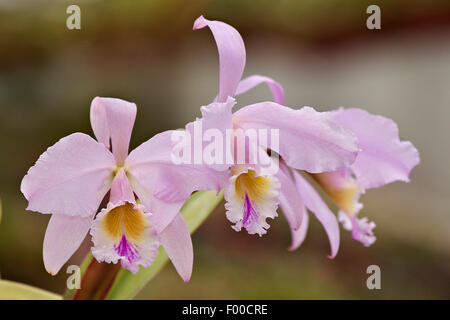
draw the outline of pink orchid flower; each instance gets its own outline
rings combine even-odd
[[[75,133],[63,138],[41,155],[35,165],[30,168],[21,185],[21,190],[28,202],[27,210],[35,211],[52,215],[46,231],[43,248],[44,266],[49,273],[56,274],[78,248],[90,229],[93,240],[92,253],[97,260],[112,263],[121,262],[122,266],[136,273],[140,266],[147,267],[153,263],[159,243],[162,245],[181,277],[187,282],[191,277],[193,260],[193,250],[189,230],[179,211],[185,201],[196,188],[197,168],[186,168],[172,163],[170,156],[171,146],[170,141],[171,131],[160,133],[138,147],[128,155],[129,143],[136,116],[136,104],[118,99],[97,97],[92,101],[90,118],[94,133],[98,141],[83,133]],[[167,202],[162,199],[170,197],[172,187],[184,190],[184,197]],[[96,215],[101,202],[110,189],[110,196],[107,206]],[[214,179],[209,179],[203,186],[207,189],[213,189],[218,186]]]
[[[372,245],[376,239],[372,231],[376,225],[365,217],[359,219],[358,214],[363,206],[359,201],[360,195],[370,188],[377,188],[396,181],[409,182],[409,175],[413,168],[420,163],[419,153],[410,141],[400,141],[398,127],[393,120],[377,115],[373,115],[364,110],[341,108],[331,112],[334,121],[353,133],[358,138],[358,146],[360,150],[355,161],[348,167],[328,172],[308,173],[339,208],[338,217],[344,228],[352,232],[352,238],[366,246]],[[333,214],[307,179],[285,161],[281,161],[281,170],[287,172],[296,187],[296,193],[292,194],[305,204],[301,207],[291,208],[281,205],[284,211],[296,210],[303,213],[303,221],[299,229],[293,230],[291,250],[297,249],[305,239],[309,221],[306,209],[314,213],[327,231],[332,249],[331,257],[336,256],[339,245],[339,234]],[[239,93],[243,93],[259,85],[262,81],[254,81],[250,82],[243,80],[238,87]],[[273,101],[285,101],[284,92],[279,84],[275,95],[272,89]],[[247,79],[258,78],[265,78],[260,76],[254,76]]]
[[[212,32],[218,48],[220,66],[218,95],[214,102],[201,108],[202,118],[188,125],[185,130],[192,131],[192,126],[201,122],[203,128],[216,128],[223,132],[228,129],[233,131],[253,129],[260,130],[279,130],[279,146],[270,146],[271,151],[275,151],[289,167],[314,173],[333,171],[350,166],[356,158],[358,149],[354,135],[335,122],[332,114],[318,112],[308,106],[297,110],[284,107],[284,89],[276,82],[270,78],[256,75],[241,81],[246,59],[245,47],[239,32],[229,25],[219,21],[210,21],[201,16],[194,23],[194,30],[208,26]],[[290,172],[283,167],[274,174],[263,172],[259,164],[252,164],[247,162],[214,167],[218,170],[228,170],[225,193],[227,217],[234,224],[233,228],[238,231],[244,228],[251,234],[264,234],[269,226],[265,219],[277,217],[276,209],[280,205],[294,235],[298,233],[303,223],[305,199],[300,198]],[[235,104],[234,96],[245,92],[261,83],[266,83],[275,97],[275,102],[264,102],[246,106],[233,113],[232,109]],[[319,211],[317,216],[324,224],[332,244],[332,255],[334,256],[339,244],[339,228],[335,216],[330,212]],[[268,145],[257,145],[266,152]],[[229,145],[234,153],[233,140]]]

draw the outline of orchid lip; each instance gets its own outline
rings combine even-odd
[[[252,223],[256,222],[258,218],[258,214],[252,205],[247,193],[245,193],[245,197],[243,210],[244,214],[243,215],[242,226],[246,227],[250,226]]]

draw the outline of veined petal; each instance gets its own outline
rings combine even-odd
[[[252,75],[240,81],[235,94],[237,96],[246,92],[261,84],[265,83],[269,88],[272,94],[274,101],[275,102],[281,105],[285,105],[285,95],[283,87],[279,83],[272,79],[268,77],[260,75]]]
[[[331,250],[330,258],[334,258],[337,254],[340,242],[340,237],[339,226],[335,215],[330,210],[326,204],[319,195],[304,177],[301,176],[297,171],[293,170],[293,174],[297,188],[297,190],[301,197],[304,201],[307,208],[313,213],[323,226],[328,236],[330,244]]]
[[[109,141],[111,140],[113,153],[118,164],[122,165],[127,155],[132,131],[136,116],[136,104],[124,100],[113,98],[105,98],[97,97],[92,100],[90,114],[93,131],[99,142],[103,143],[107,148],[111,147]]]
[[[366,111],[359,109],[341,109],[334,112],[334,118],[338,123],[354,133],[358,139],[358,145],[361,150],[351,168],[355,175],[358,183],[361,189],[375,188],[398,180],[408,182],[410,172],[420,161],[418,152],[414,146],[408,141],[400,141],[399,136],[398,128],[395,122],[390,119],[380,116],[372,115]]]
[[[314,173],[334,170],[351,165],[355,159],[358,151],[356,139],[350,131],[346,130],[334,122],[330,113],[320,113],[309,107],[304,107],[298,110],[291,109],[272,102],[264,102],[247,106],[234,113],[233,120],[235,124],[244,129],[279,129],[279,150],[276,150],[290,167]]]
[[[232,168],[233,175],[229,181],[229,185],[225,191],[225,197],[226,203],[225,205],[227,218],[234,224],[233,229],[239,232],[243,226],[250,234],[257,234],[261,235],[265,234],[270,226],[266,221],[267,218],[275,218],[277,215],[276,211],[278,207],[278,199],[280,191],[280,183],[276,177],[272,175],[258,175],[253,169],[237,166]]]
[[[229,175],[227,171],[219,172],[201,164],[197,165],[193,164],[175,163],[171,155],[175,147],[172,137],[174,130],[161,133],[155,136],[132,151],[126,160],[125,167],[133,180],[137,182],[146,193],[167,202],[172,203],[186,201],[193,191],[200,190],[215,190],[218,192],[225,187],[226,180]]]
[[[28,202],[27,210],[37,211],[43,213],[49,213],[88,217],[96,212],[111,183],[115,164],[113,155],[102,145],[87,135],[80,133],[75,133],[60,140],[41,155],[35,165],[29,169],[21,184],[21,190]]]
[[[241,36],[237,30],[228,24],[218,21],[211,21],[206,19],[201,15],[194,23],[193,29],[195,30],[203,28],[207,26],[211,29],[216,42],[219,54],[219,62],[220,66],[219,81],[218,102],[225,102],[229,96],[233,97],[239,82],[242,76],[245,65],[246,55],[245,46]]]
[[[43,247],[43,256],[45,268],[50,274],[55,275],[58,273],[61,268],[79,247],[90,229],[94,215],[87,217],[70,216],[58,214],[55,214],[51,216],[45,235]]]
[[[193,248],[190,233],[187,225],[180,213],[178,213],[171,223],[160,233],[160,238],[161,244],[182,279],[186,282],[190,281],[193,265]]]
[[[92,248],[92,254],[98,262],[116,263],[120,261],[123,267],[135,273],[139,270],[139,266],[146,268],[152,264],[156,256],[159,243],[155,229],[152,227],[150,219],[151,214],[147,212],[144,206],[124,201],[112,204],[111,201],[97,216],[94,221],[91,230],[92,240],[94,244]]]

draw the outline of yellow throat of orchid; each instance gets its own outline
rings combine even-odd
[[[124,205],[118,206],[107,213],[102,222],[104,230],[114,239],[120,239],[124,235],[128,239],[134,243],[138,243],[142,240],[145,229],[149,226],[143,212],[134,208],[133,204],[127,203]]]

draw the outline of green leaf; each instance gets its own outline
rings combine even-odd
[[[134,274],[125,269],[120,270],[114,283],[106,299],[110,300],[119,299],[131,299],[152,279],[156,276],[158,272],[162,269],[169,260],[164,250],[160,247],[156,258],[152,265],[148,268],[142,269],[136,274]],[[220,203],[223,198],[223,191],[218,196],[215,191],[198,191],[188,199],[181,210],[183,216],[191,233],[191,234],[196,230],[215,208]]]
[[[16,282],[5,280],[0,280],[0,300],[59,300],[63,298],[60,295],[50,292],[44,290],[39,288]]]

